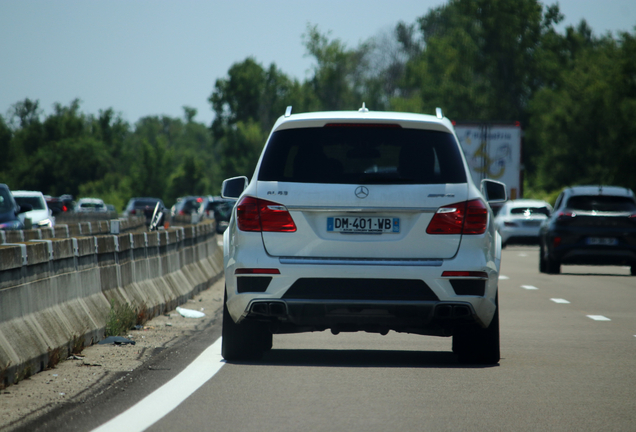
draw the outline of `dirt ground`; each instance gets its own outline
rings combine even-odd
[[[222,278],[210,288],[200,293],[180,307],[186,309],[204,312],[205,316],[201,318],[186,318],[175,310],[146,322],[141,330],[130,331],[126,338],[135,342],[134,345],[97,344],[85,348],[81,354],[62,361],[55,368],[44,371],[0,391],[0,431],[9,431],[17,427],[26,420],[31,420],[48,412],[61,404],[87,395],[87,392],[97,391],[113,379],[115,372],[130,371],[140,367],[151,358],[156,348],[167,348],[177,343],[180,339],[204,327],[214,319],[216,311],[222,307],[224,279]]]

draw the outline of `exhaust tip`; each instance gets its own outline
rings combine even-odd
[[[452,315],[452,306],[450,305],[439,305],[435,310],[435,316],[438,318],[450,318]]]
[[[268,308],[266,303],[256,303],[252,305],[251,310],[252,313],[262,315],[267,315],[268,313]]]
[[[463,305],[458,305],[454,307],[453,313],[454,317],[461,318],[467,317],[471,315],[471,311],[470,310],[467,306]]]
[[[286,307],[284,303],[280,303],[277,302],[273,303],[269,303],[269,312],[271,315],[278,316],[285,316],[287,313]]]

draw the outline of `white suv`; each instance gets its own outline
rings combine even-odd
[[[423,335],[453,336],[453,349],[461,362],[491,364],[499,362],[498,279],[501,255],[501,240],[493,224],[493,215],[488,202],[503,202],[507,198],[504,184],[488,180],[482,181],[481,190],[474,185],[451,122],[437,110],[437,116],[369,111],[318,112],[292,115],[290,106],[284,116],[278,119],[264,147],[251,182],[244,176],[223,181],[223,197],[239,198],[224,236],[224,257],[226,282],[221,353],[227,361],[256,359],[272,347],[272,334],[320,331],[330,329],[332,333],[362,331],[387,334],[390,330]]]

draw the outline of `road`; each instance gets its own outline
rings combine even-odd
[[[636,278],[629,276],[629,268],[563,266],[561,275],[546,275],[538,273],[538,247],[513,245],[504,250],[500,287],[502,359],[497,367],[461,366],[451,352],[451,339],[390,333],[386,336],[359,333],[334,335],[327,332],[295,335],[275,335],[273,350],[257,363],[225,364],[210,348],[204,373],[196,372],[191,380],[200,379],[171,409],[164,404],[180,392],[173,390],[163,394],[145,412],[130,410],[131,417],[117,424],[117,418],[100,430],[135,430],[132,420],[150,416],[148,431],[254,431],[424,431],[513,431],[636,431],[636,313]],[[66,430],[92,430],[173,378],[172,385],[184,391],[192,384],[180,372],[218,338],[220,324],[181,347],[178,354],[156,361],[154,372],[141,372],[115,392],[106,392],[94,401],[68,411],[46,427],[52,431],[63,422]]]

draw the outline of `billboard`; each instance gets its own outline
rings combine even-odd
[[[482,179],[491,179],[503,182],[506,185],[509,199],[516,199],[522,197],[521,154],[523,132],[519,124],[501,124],[479,123],[466,124],[456,123],[455,130],[469,166],[474,181],[478,186]]]

